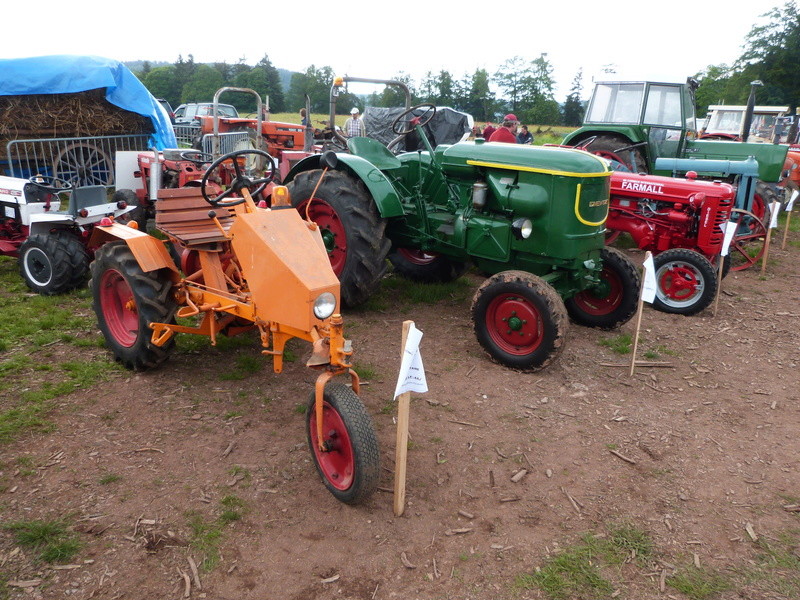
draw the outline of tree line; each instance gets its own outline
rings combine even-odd
[[[533,59],[517,56],[508,59],[492,73],[480,68],[459,77],[445,69],[427,72],[418,83],[404,72],[389,77],[403,82],[410,88],[413,103],[429,102],[469,113],[478,121],[491,121],[511,111],[524,123],[577,126],[582,122],[585,102],[581,95],[583,84],[582,70],[575,74],[567,97],[560,104],[554,96],[555,82],[553,68],[545,52]],[[331,67],[311,65],[303,73],[293,72],[286,86],[278,70],[266,55],[252,67],[241,60],[235,64],[219,63],[195,63],[191,54],[185,60],[181,55],[174,64],[155,66],[145,61],[136,74],[155,97],[168,99],[173,106],[189,101],[210,101],[217,89],[226,86],[249,88],[268,98],[271,112],[292,112],[304,107],[308,96],[313,113],[328,113],[330,87],[335,73]],[[696,94],[698,112],[702,115],[709,104],[745,104],[750,90],[750,82],[759,79],[765,84],[758,91],[758,104],[787,104],[794,110],[800,91],[800,79],[795,74],[800,64],[800,16],[796,2],[792,0],[762,15],[764,22],[753,26],[745,41],[743,54],[731,65],[710,65],[694,75],[702,82]],[[364,109],[365,105],[382,107],[399,106],[404,102],[398,90],[388,87],[364,98],[344,92],[337,100],[337,113],[346,114],[353,105]],[[224,100],[242,111],[253,112],[256,100],[245,95],[232,95]]]

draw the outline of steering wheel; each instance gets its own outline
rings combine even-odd
[[[249,149],[235,151],[222,156],[213,162],[204,173],[200,185],[201,192],[205,200],[214,207],[229,207],[241,204],[246,201],[244,197],[235,197],[224,202],[223,200],[231,197],[246,187],[252,196],[256,196],[265,189],[266,185],[272,181],[275,175],[275,165],[270,154],[261,150]],[[207,187],[211,174],[222,166],[227,161],[232,161],[234,176],[227,189],[213,198],[209,197]],[[269,167],[263,178],[253,178],[246,174],[238,158],[247,155],[256,155],[265,159]]]
[[[180,152],[180,159],[191,162],[199,166],[209,163],[213,161],[213,155],[196,150],[185,150]]]
[[[391,125],[391,131],[397,135],[407,135],[413,131],[417,125],[424,126],[433,118],[436,112],[436,107],[430,103],[421,103],[406,110],[395,118]],[[404,130],[399,130],[398,126],[406,115],[413,114],[414,111],[423,108],[428,109],[422,115],[413,117],[409,123],[409,128]]]
[[[45,191],[55,193],[70,191],[75,188],[74,184],[58,177],[50,176],[35,175],[29,178],[28,182],[36,186]]]

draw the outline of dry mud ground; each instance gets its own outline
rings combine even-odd
[[[413,319],[425,335],[421,346],[430,392],[412,398],[406,513],[394,518],[391,493],[380,490],[362,507],[342,506],[325,490],[310,461],[301,412],[315,376],[303,366],[304,346],[294,346],[298,358],[279,376],[268,367],[235,380],[226,377],[258,352],[255,343],[221,349],[184,343],[165,366],[152,373],[115,372],[106,382],[59,399],[51,418],[58,427],[48,434],[30,434],[0,447],[0,521],[66,519],[83,546],[68,565],[51,566],[16,544],[11,532],[0,528],[0,596],[12,598],[182,598],[190,581],[192,599],[503,599],[548,597],[523,579],[564,549],[576,548],[585,534],[606,535],[620,526],[633,527],[652,541],[652,553],[615,565],[596,563],[612,587],[603,593],[570,591],[563,598],[687,598],[674,577],[683,574],[714,574],[728,586],[716,598],[788,598],[800,593],[800,516],[793,510],[800,501],[799,407],[800,245],[796,232],[785,252],[774,249],[766,276],[752,269],[726,278],[718,312],[683,318],[645,309],[640,351],[670,367],[639,368],[632,378],[621,364],[629,360],[600,343],[633,330],[632,321],[613,333],[572,326],[564,353],[546,371],[530,374],[511,371],[489,361],[474,338],[468,316],[471,294],[481,280],[469,275],[461,293],[432,305],[413,303],[396,294],[378,310],[347,312],[346,329],[356,348],[356,363],[370,375],[361,395],[376,424],[382,455],[382,488],[392,488],[395,429],[391,399],[397,371],[402,320]],[[53,351],[88,356],[106,351],[65,346]],[[199,565],[196,583],[188,558]],[[511,478],[523,468],[528,472],[515,483]]]

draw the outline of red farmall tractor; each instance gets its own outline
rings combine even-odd
[[[232,336],[254,329],[260,336],[264,354],[272,356],[275,373],[282,372],[284,345],[294,337],[311,342],[313,351],[306,365],[320,371],[305,419],[308,442],[317,469],[329,491],[340,501],[353,504],[365,500],[376,488],[380,473],[378,444],[371,419],[359,398],[359,378],[351,366],[352,346],[343,336],[343,321],[337,310],[340,303],[340,285],[332,270],[318,226],[304,219],[291,205],[286,187],[274,188],[271,208],[259,208],[252,199],[273,179],[274,167],[257,180],[245,174],[245,164],[250,160],[268,158],[263,151],[239,151],[218,158],[203,173],[199,185],[159,190],[154,224],[181,256],[181,268],[177,267],[164,242],[133,227],[118,224],[95,228],[95,239],[104,243],[91,266],[93,305],[103,334],[116,359],[128,368],[138,370],[153,368],[164,362],[174,348],[176,332],[209,336],[213,345],[218,335]],[[235,174],[224,191],[212,182],[225,167]],[[329,381],[340,374],[349,378],[350,386]],[[331,152],[323,160],[332,165],[337,158]],[[190,324],[178,324],[175,318],[188,319]]]

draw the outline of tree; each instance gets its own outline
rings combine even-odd
[[[282,112],[285,107],[284,94],[277,69],[272,64],[267,55],[264,55],[260,61],[251,69],[236,76],[235,83],[237,87],[249,88],[257,92],[263,98],[268,98],[270,111],[275,112]],[[254,111],[256,107],[255,99],[240,100],[246,110]]]
[[[581,93],[583,85],[582,80],[582,69],[580,69],[573,80],[570,92],[563,106],[563,121],[564,125],[576,127],[580,126],[583,122],[584,110],[581,98]]]
[[[183,87],[181,94],[181,102],[195,102],[210,101],[217,90],[225,85],[225,81],[217,70],[205,64],[201,64],[196,66],[192,75]]]
[[[333,69],[329,66],[317,68],[313,63],[304,73],[292,73],[290,85],[286,100],[287,107],[293,110],[298,110],[305,106],[305,96],[308,95],[310,99],[312,112],[327,113],[329,109],[330,88],[334,77]]]
[[[476,69],[471,79],[466,78],[470,85],[466,88],[467,93],[464,104],[458,107],[459,109],[472,114],[475,119],[480,121],[493,120],[497,105],[496,99],[494,94],[490,88],[490,81],[488,73],[485,69]]]
[[[178,83],[175,66],[169,65],[151,69],[143,79],[143,83],[153,96],[166,99],[171,105],[176,106],[181,102],[181,88]]]
[[[523,94],[523,87],[525,78],[529,75],[530,65],[519,55],[505,61],[496,72],[494,76],[494,81],[506,97],[507,107],[512,112],[518,112],[520,99]]]

